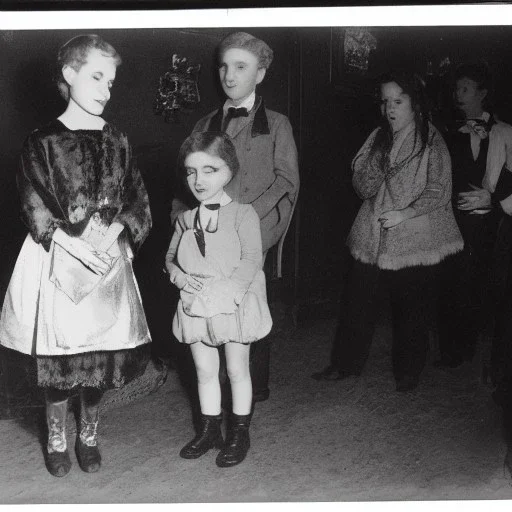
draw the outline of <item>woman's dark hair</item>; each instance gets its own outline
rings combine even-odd
[[[203,152],[213,156],[221,158],[226,163],[230,170],[233,178],[238,172],[240,166],[235,147],[230,137],[226,133],[213,131],[197,132],[190,135],[182,144],[178,154],[176,171],[179,178],[186,182],[186,176],[185,161],[188,155],[195,152]]]
[[[402,89],[403,93],[409,95],[411,102],[411,106],[414,112],[414,121],[416,126],[415,133],[415,137],[420,137],[421,144],[416,154],[421,153],[425,148],[428,142],[429,124],[429,113],[425,82],[418,74],[405,70],[397,70],[383,74],[380,76],[377,82],[377,89],[376,93],[380,102],[381,87],[385,84],[394,82]],[[383,164],[393,144],[393,134],[390,126],[384,115],[382,116],[379,130],[374,141],[371,151],[371,156],[378,155],[382,160]],[[409,159],[416,155],[411,154]],[[416,148],[416,139],[414,146]]]
[[[69,98],[69,85],[65,80],[62,73],[62,68],[66,65],[71,67],[78,72],[82,66],[86,63],[89,52],[94,49],[100,50],[105,57],[111,57],[115,62],[118,67],[122,62],[121,57],[112,45],[111,45],[99,36],[94,34],[85,34],[74,37],[61,46],[58,53],[56,76],[55,80],[60,93],[67,102]]]
[[[454,85],[459,80],[465,78],[472,80],[476,83],[479,90],[487,90],[487,93],[482,102],[482,107],[488,111],[491,107],[492,103],[493,83],[493,79],[492,74],[488,66],[485,62],[481,61],[482,62],[466,63],[462,63],[455,69],[454,80]]]

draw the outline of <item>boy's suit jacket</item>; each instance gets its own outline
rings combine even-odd
[[[282,244],[289,225],[298,193],[299,185],[298,156],[291,125],[287,117],[274,111],[266,109],[262,98],[257,96],[255,105],[247,117],[238,118],[231,122],[226,131],[233,140],[240,163],[240,171],[225,188],[228,195],[240,203],[251,203],[261,220],[262,244],[264,253],[278,242],[278,272],[280,276]],[[198,121],[192,131],[221,131],[223,109],[219,108]]]

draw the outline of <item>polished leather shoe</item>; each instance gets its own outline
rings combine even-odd
[[[244,415],[244,416],[232,414],[228,428],[227,439],[222,449],[219,453],[216,459],[216,463],[218,467],[232,467],[242,462],[245,458],[250,447],[249,427],[250,423],[251,415]]]
[[[98,445],[89,446],[82,442],[78,435],[76,442],[75,449],[78,462],[80,467],[84,472],[91,473],[97,472],[100,468],[101,464],[101,455],[97,446]]]
[[[63,451],[65,452],[60,452],[56,451],[51,453],[46,453],[46,465],[48,470],[53,476],[58,477],[62,477],[68,474],[71,468],[72,463],[71,462],[68,450]]]
[[[413,376],[406,376],[396,381],[396,391],[401,392],[405,392],[410,391],[416,388],[419,384],[419,377]]]
[[[223,446],[223,440],[221,430],[222,415],[213,416],[211,415],[201,415],[200,422],[200,428],[198,434],[188,443],[183,447],[179,454],[182,458],[189,459],[195,459],[203,455],[209,450],[213,448],[221,449]]]
[[[362,374],[359,372],[345,370],[341,370],[331,365],[330,365],[320,372],[317,372],[311,375],[312,378],[318,381],[324,380],[329,381],[333,381],[342,380],[351,376],[359,376]]]

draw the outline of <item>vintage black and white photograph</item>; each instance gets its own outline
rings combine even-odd
[[[348,24],[338,11],[315,10],[322,23],[293,24],[291,15],[256,25],[249,16],[205,23],[208,12],[189,11],[190,25],[173,24],[172,10],[153,12],[155,26],[78,21],[91,12],[67,11],[68,24],[0,25],[0,262],[0,504],[45,504],[401,502],[491,500],[483,506],[512,498],[512,86],[512,10],[503,4],[503,22],[464,24],[464,6],[451,17],[426,25],[413,18],[399,24],[391,7],[384,23],[364,18]]]

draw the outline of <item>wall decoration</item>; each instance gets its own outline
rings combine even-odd
[[[368,76],[370,65],[370,60],[373,52],[377,49],[378,41],[375,35],[371,33],[368,29],[360,27],[348,27],[346,28],[336,27],[331,28],[331,44],[330,52],[331,58],[330,81],[336,90],[348,95],[355,95],[363,93],[368,80]]]
[[[165,122],[178,121],[178,113],[191,111],[200,101],[200,97],[198,85],[198,77],[200,69],[200,64],[190,64],[187,58],[173,54],[171,66],[170,70],[165,73],[160,77],[159,84],[154,107],[155,114],[159,115],[163,114]]]
[[[348,70],[355,73],[363,74],[367,72],[368,68],[370,52],[376,49],[377,45],[377,41],[375,37],[364,28],[352,27],[345,29],[344,40],[344,63]]]

